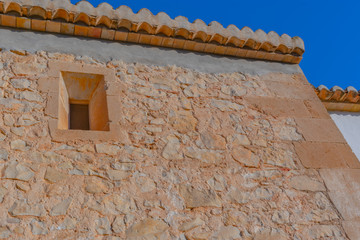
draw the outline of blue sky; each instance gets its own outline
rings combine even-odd
[[[255,30],[260,28],[266,32],[275,31],[280,35],[286,33],[291,36],[300,36],[305,42],[306,51],[300,64],[309,82],[316,86],[323,84],[330,88],[335,85],[345,88],[350,85],[360,90],[360,56],[356,49],[360,47],[357,43],[360,37],[359,25],[360,21],[360,1],[356,0],[339,1],[331,0],[300,0],[294,1],[284,0],[262,1],[264,0],[253,1],[231,0],[225,1],[183,0],[179,1],[159,0],[138,0],[134,1],[120,0],[106,0],[115,8],[124,5],[129,6],[134,12],[138,12],[141,8],[147,8],[154,14],[163,11],[173,18],[180,15],[188,18],[191,23],[198,18],[208,24],[212,21],[217,21],[226,27],[230,24],[234,24],[240,28],[247,26]],[[95,6],[105,1],[97,0],[88,0]],[[80,1],[71,0],[72,4]]]

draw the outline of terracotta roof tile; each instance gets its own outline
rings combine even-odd
[[[360,103],[360,93],[354,87],[350,86],[345,89],[345,90],[338,86],[334,86],[329,90],[326,86],[322,85],[318,86],[315,90],[318,96],[322,101],[333,102],[337,102],[356,103]]]
[[[248,26],[240,29],[233,25],[224,28],[221,24],[215,21],[207,25],[201,20],[196,20],[191,24],[186,17],[180,16],[172,19],[165,13],[161,12],[156,15],[152,14],[148,9],[141,9],[138,13],[134,13],[128,6],[121,6],[115,9],[107,3],[103,3],[95,7],[85,0],[74,5],[68,0],[0,0],[0,14],[7,16],[12,13],[18,13],[17,17],[34,18],[47,21],[60,20],[68,24],[66,29],[61,28],[60,33],[67,34],[93,37],[91,28],[96,27],[112,29],[103,32],[100,37],[112,40],[120,40],[167,47],[179,48],[188,50],[242,57],[254,58],[294,63],[299,63],[305,50],[303,39],[296,37],[291,37],[285,34],[281,36],[272,31],[266,34],[263,30],[252,31]],[[41,22],[36,22],[36,26],[31,26],[31,30],[37,30],[53,32],[58,32],[58,27],[53,24],[45,25]],[[2,24],[6,26],[16,27],[15,19],[5,19]],[[69,24],[84,25],[90,29],[69,28]],[[159,42],[164,37],[172,38],[172,40]],[[119,31],[128,31],[128,34],[117,33]],[[196,41],[192,45],[187,41]]]

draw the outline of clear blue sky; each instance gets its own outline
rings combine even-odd
[[[176,1],[162,0],[105,0],[115,8],[121,5],[127,5],[136,13],[142,8],[147,8],[154,14],[163,11],[173,18],[180,15],[188,18],[191,23],[196,19],[201,19],[207,24],[214,20],[219,22],[226,27],[230,24],[234,24],[240,28],[247,26],[255,30],[260,28],[266,32],[275,31],[280,35],[286,33],[291,36],[299,36],[304,40],[306,52],[300,65],[309,81],[315,86],[323,84],[330,88],[335,85],[345,88],[351,85],[360,90],[360,56],[358,52],[360,47],[357,43],[360,38],[360,1],[354,0],[337,1],[333,0],[300,0],[294,1],[284,0],[262,1],[264,0],[252,1],[235,0],[221,1],[187,0]],[[95,6],[105,1],[97,0],[88,0]],[[71,0],[72,4],[80,1]]]

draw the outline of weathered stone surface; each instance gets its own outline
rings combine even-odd
[[[205,163],[212,164],[216,164],[220,162],[223,158],[222,152],[211,150],[201,149],[189,147],[185,151],[185,156],[198,160]]]
[[[289,222],[289,219],[290,215],[288,211],[275,211],[274,214],[273,214],[271,219],[276,223],[281,224],[285,224]]]
[[[181,133],[186,133],[192,131],[194,131],[198,121],[197,120],[192,114],[191,112],[187,111],[179,111],[175,112],[171,112],[169,116],[169,123],[174,127],[175,131],[179,131]]]
[[[77,221],[74,218],[66,217],[60,226],[61,229],[71,230],[75,228],[76,228]]]
[[[45,223],[37,220],[33,219],[30,224],[32,233],[35,235],[44,235],[48,234],[48,230]]]
[[[316,225],[311,227],[308,230],[308,234],[311,239],[332,238],[335,237],[342,237],[342,233],[338,226],[330,225]]]
[[[103,144],[96,144],[96,149],[97,153],[103,153],[108,155],[112,155],[113,156],[118,154],[121,149],[119,146],[109,144],[105,144],[101,143]]]
[[[55,183],[63,180],[67,178],[67,174],[61,172],[54,168],[52,168],[48,167],[45,173],[44,179],[45,179],[53,183]]]
[[[7,192],[7,189],[3,187],[0,186],[0,203],[2,203]]]
[[[9,210],[9,213],[13,216],[32,216],[41,217],[45,215],[46,213],[45,209],[44,209],[43,205],[39,204],[28,204],[25,200],[15,201],[14,203]]]
[[[3,175],[3,178],[13,179],[25,181],[29,181],[34,176],[34,172],[33,172],[27,167],[17,162],[11,162],[6,168]]]
[[[316,181],[312,179],[307,176],[296,176],[292,178],[291,179],[289,183],[290,186],[298,190],[307,191],[311,191],[315,192],[320,191],[326,191],[326,189],[323,183]]]
[[[19,89],[29,89],[31,85],[31,82],[29,80],[25,79],[12,79],[11,82],[11,84],[14,88]]]
[[[191,230],[197,227],[201,226],[206,223],[198,217],[190,221],[186,222],[181,225],[180,224],[179,230],[183,232],[186,232]]]
[[[239,111],[243,109],[245,107],[243,106],[229,101],[221,100],[217,100],[213,99],[211,102],[211,105],[216,108],[217,108],[221,111]]]
[[[247,136],[242,134],[235,134],[233,135],[228,137],[228,142],[230,142],[235,146],[239,145],[243,145],[247,146],[252,144],[251,143]]]
[[[19,140],[15,140],[10,143],[10,148],[13,150],[25,151],[29,149],[25,141],[18,139]]]
[[[124,219],[124,216],[116,216],[116,217],[112,224],[111,223],[111,228],[113,231],[113,232],[117,233],[121,233],[125,231],[126,227]]]
[[[150,218],[146,218],[146,219],[134,224],[130,228],[126,230],[126,233],[127,239],[159,239],[160,236],[168,229],[168,225],[164,222],[161,220],[157,220]]]
[[[246,191],[242,191],[238,189],[233,187],[229,192],[228,195],[229,199],[230,197],[231,202],[235,203],[242,204],[248,203],[251,199],[251,193]]]
[[[10,237],[11,233],[10,229],[8,227],[4,226],[3,226],[1,227],[0,228],[0,239],[8,239]]]
[[[16,135],[21,137],[24,136],[25,132],[25,128],[23,127],[13,127],[9,130]]]
[[[30,185],[27,183],[21,182],[17,182],[16,184],[16,188],[25,192],[29,191],[30,189]]]
[[[147,177],[137,177],[136,180],[136,182],[141,192],[145,193],[146,192],[150,192],[156,189],[156,185],[154,181],[151,179]]]
[[[9,154],[7,150],[5,149],[0,149],[0,160],[6,160],[4,161],[8,160],[8,156]]]
[[[221,207],[221,201],[217,194],[214,191],[210,190],[198,190],[190,186],[186,185],[180,185],[179,190],[180,190],[180,194],[183,198],[185,202],[185,204],[187,208],[206,207]]]
[[[112,233],[111,228],[109,221],[107,217],[103,217],[105,218],[100,218],[95,221],[96,229],[97,233],[101,235],[108,235]]]
[[[200,135],[201,139],[204,144],[206,148],[216,150],[222,150],[226,148],[226,142],[225,138],[219,135],[217,135],[211,132],[205,131],[207,132],[202,132]]]
[[[224,191],[227,185],[226,179],[221,175],[220,174],[216,174],[213,178],[209,179],[207,182],[214,190],[219,191]]]
[[[288,236],[283,232],[276,229],[271,229],[267,228],[260,231],[255,234],[254,240],[265,240],[263,239],[270,240],[284,240],[288,239]]]
[[[260,163],[260,159],[249,150],[243,147],[239,146],[235,147],[234,147],[231,153],[233,158],[240,163],[244,164],[245,166],[252,167],[258,167],[259,163]]]
[[[178,160],[183,159],[183,154],[180,149],[181,147],[181,145],[179,139],[175,136],[172,135],[167,137],[167,141],[168,141],[162,152],[162,156],[166,159],[171,160]]]
[[[15,124],[15,120],[12,114],[4,114],[3,120],[4,118],[4,124],[7,126],[13,126]]]
[[[107,171],[107,174],[110,179],[116,181],[124,180],[125,179],[131,175],[132,174],[126,171],[118,170],[113,170],[111,169]]]
[[[235,97],[244,96],[247,92],[246,88],[236,85],[232,86],[228,86],[224,85],[221,87],[221,91],[225,94],[232,96],[237,96]]]
[[[16,125],[19,126],[32,126],[38,123],[40,121],[35,120],[35,118],[33,116],[29,115],[24,115],[20,116],[17,120],[17,121]]]
[[[51,216],[55,216],[66,215],[66,213],[72,201],[72,198],[70,197],[57,204],[52,208],[50,214]]]
[[[294,141],[298,141],[303,139],[301,134],[298,133],[296,128],[292,126],[282,126],[284,125],[280,126],[274,127],[274,133],[276,137],[282,140]]]
[[[22,100],[25,100],[33,102],[41,102],[43,101],[42,97],[38,94],[34,92],[28,91],[22,91],[24,92],[20,92],[15,95],[15,98]]]
[[[92,177],[85,180],[85,188],[86,192],[91,193],[104,193],[108,192],[109,189],[109,185],[105,183],[105,182],[100,179],[96,177]]]
[[[223,240],[231,240],[240,239],[240,231],[236,227],[230,226],[224,226],[220,228],[220,230],[216,233],[215,233],[213,237],[216,239]]]

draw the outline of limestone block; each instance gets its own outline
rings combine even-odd
[[[167,141],[168,141],[162,152],[162,156],[166,159],[171,160],[178,160],[183,159],[183,154],[180,149],[181,147],[181,145],[179,139],[175,136],[171,135],[167,137]]]
[[[253,152],[241,146],[238,146],[233,148],[231,154],[234,159],[238,162],[245,165],[245,166],[252,167],[258,167],[260,160]]]
[[[308,236],[312,239],[331,238],[339,238],[343,236],[342,232],[337,225],[316,225],[311,227],[308,230]]]
[[[224,226],[220,228],[218,232],[217,232],[212,236],[216,239],[223,240],[232,240],[239,239],[241,238],[239,229],[235,227],[231,226]]]
[[[96,144],[96,152],[99,153],[103,153],[108,155],[112,155],[113,156],[118,154],[121,149],[119,146],[108,144],[103,143],[101,144]]]
[[[0,186],[0,203],[2,203],[7,192],[7,189],[3,187]]]
[[[11,233],[10,229],[8,227],[4,226],[3,226],[1,227],[0,228],[0,239],[8,239],[10,237]]]
[[[11,82],[11,84],[14,88],[19,89],[29,89],[31,85],[31,82],[29,80],[25,79],[12,79]]]
[[[19,139],[17,140],[11,141],[10,146],[10,147],[12,150],[27,151],[29,148],[26,143],[25,141]]]
[[[55,216],[66,215],[68,208],[69,208],[72,201],[72,198],[70,197],[57,204],[52,208],[50,214],[51,216]]]
[[[222,150],[226,149],[226,141],[224,137],[220,136],[208,131],[205,131],[200,134],[201,139],[204,144],[206,148],[216,150]]]
[[[110,179],[114,181],[118,181],[123,180],[130,176],[132,174],[126,171],[120,170],[115,170],[109,169],[108,171],[107,169],[107,174]]]
[[[211,106],[212,106],[219,109],[221,111],[239,111],[245,108],[243,107],[245,106],[238,104],[228,101],[224,100],[217,100],[213,99],[212,101],[211,99]]]
[[[23,127],[11,127],[10,131],[16,135],[22,137],[20,136],[24,136],[25,132],[25,128]]]
[[[303,191],[311,191],[315,192],[320,191],[326,191],[326,189],[323,183],[316,181],[312,179],[307,176],[296,176],[292,178],[291,177],[289,184],[292,188]]]
[[[185,133],[189,132],[194,131],[198,122],[196,118],[195,119],[193,115],[191,112],[187,111],[180,111],[174,112],[174,111],[169,113],[169,123],[173,126],[175,130],[180,132],[181,133]]]
[[[16,99],[25,100],[32,102],[43,102],[43,98],[37,93],[29,91],[25,91],[17,93],[16,92],[15,97]]]
[[[221,92],[223,92],[223,93],[231,96],[235,96],[237,97],[246,95],[247,91],[246,88],[237,85],[231,86],[223,85],[221,88]]]
[[[4,124],[7,126],[13,126],[15,124],[15,120],[12,114],[4,114],[3,120],[4,118]]]
[[[116,216],[116,217],[111,225],[111,229],[116,233],[121,233],[125,231],[126,226],[124,220],[124,216]]]
[[[76,220],[76,219],[66,216],[64,220],[60,226],[61,229],[71,230],[76,228],[77,221]]]
[[[13,216],[33,216],[40,217],[45,216],[46,212],[43,205],[41,204],[29,204],[25,201],[27,200],[18,200],[20,201],[15,201],[14,203],[9,210],[9,213]]]
[[[32,126],[38,123],[40,121],[35,120],[33,116],[29,115],[24,115],[20,116],[17,120],[17,121],[16,125],[19,126]]]
[[[162,220],[158,220],[150,218],[146,218],[146,219],[134,224],[128,229],[126,231],[126,235],[127,239],[160,239],[161,235],[168,229],[168,225],[164,222]]]
[[[46,170],[44,177],[44,179],[45,179],[53,183],[55,183],[63,180],[67,178],[67,174],[61,172],[54,168],[48,167]]]
[[[90,177],[85,180],[85,190],[86,192],[95,194],[96,193],[105,193],[109,191],[110,185],[104,181],[103,182],[100,178],[94,177]]]
[[[271,218],[273,222],[280,224],[284,224],[289,223],[290,215],[288,211],[277,211],[279,210],[275,211]]]
[[[184,200],[187,208],[206,207],[220,207],[222,206],[221,201],[217,194],[214,191],[210,190],[198,190],[188,185],[180,185],[179,190],[180,190],[180,194]]]
[[[212,150],[200,149],[191,147],[187,147],[185,151],[185,156],[198,160],[204,163],[211,164],[217,164],[222,161],[223,157],[223,152],[221,151],[216,151]]]
[[[4,160],[7,161],[8,160],[8,156],[9,154],[7,150],[5,149],[0,149],[0,160]]]
[[[105,218],[99,218],[95,220],[95,225],[97,233],[101,235],[108,235],[112,233],[110,223],[107,217],[103,217]]]
[[[245,204],[249,202],[252,198],[252,194],[251,193],[246,191],[242,191],[234,187],[232,187],[229,192],[228,194],[228,198],[232,201],[230,202],[241,204]]]
[[[6,168],[3,175],[3,178],[13,179],[25,181],[29,181],[32,177],[33,179],[34,173],[27,167],[17,162],[11,162]]]
[[[186,232],[191,230],[197,227],[201,226],[206,223],[198,217],[190,221],[186,222],[181,225],[180,224],[179,230],[183,232]]]
[[[33,219],[30,223],[32,233],[35,235],[44,235],[48,234],[48,230],[45,223],[37,220]]]

